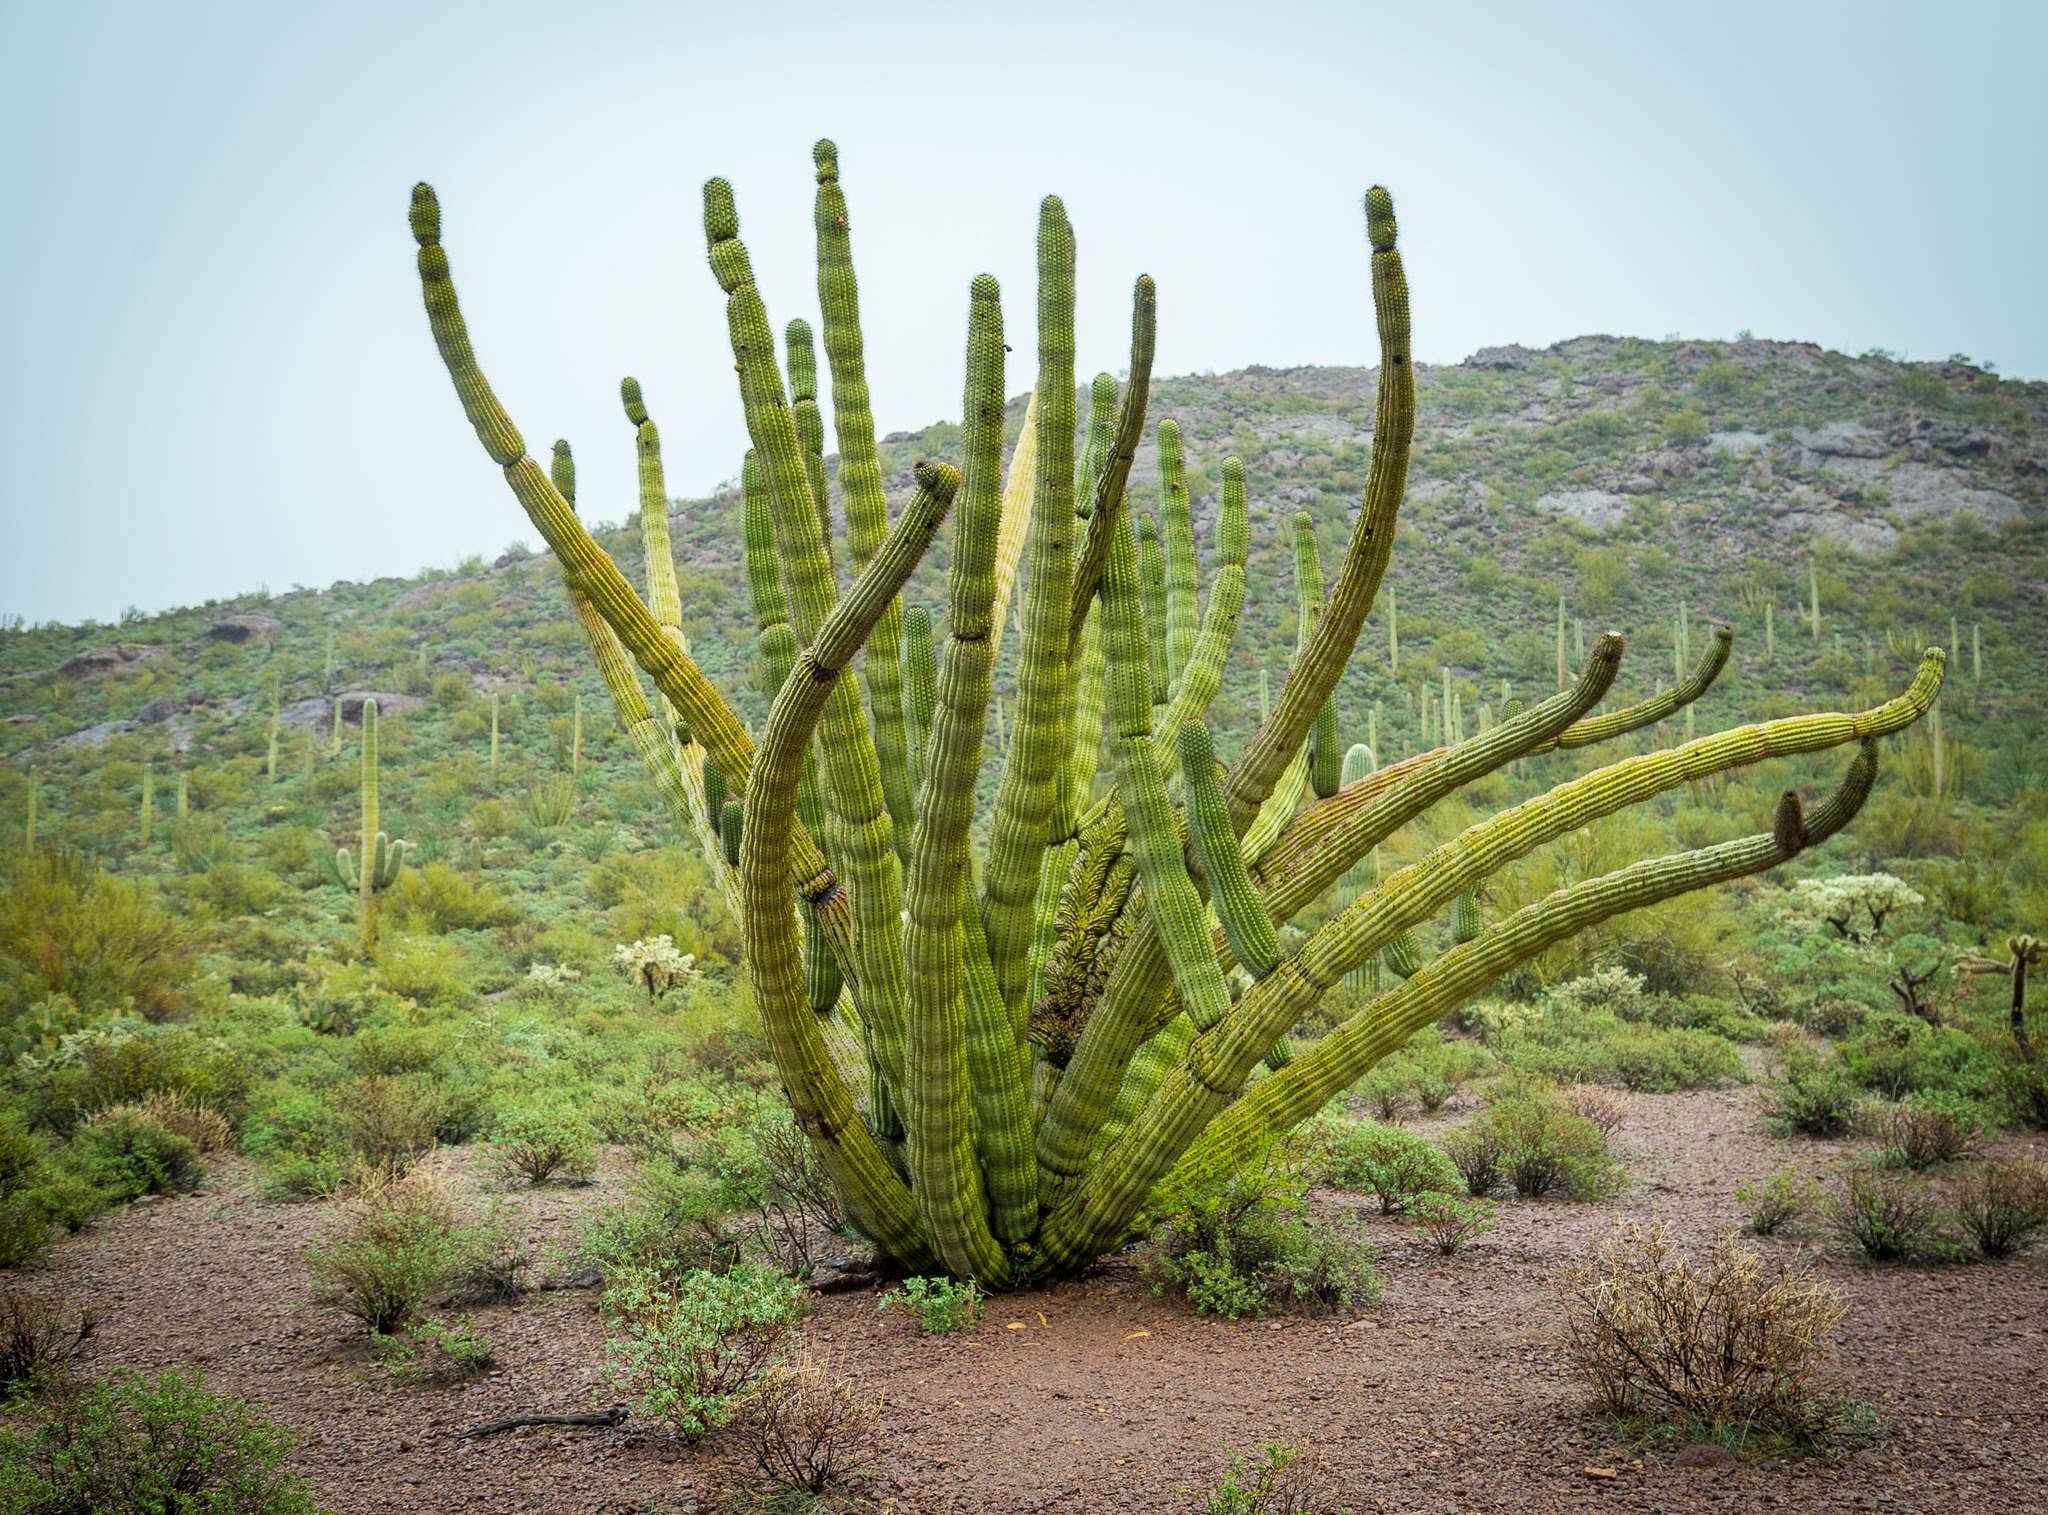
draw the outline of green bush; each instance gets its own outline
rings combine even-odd
[[[90,1013],[127,1010],[153,1019],[184,1006],[192,972],[192,942],[186,926],[175,916],[161,909],[139,885],[106,874],[75,853],[50,848],[11,852],[0,892],[0,1003],[27,1003],[51,994],[62,994]]]
[[[169,1194],[197,1188],[205,1170],[198,1148],[190,1138],[177,1134],[158,1121],[135,1112],[114,1110],[78,1128],[61,1155],[62,1167],[119,1202],[150,1194]]]
[[[537,1187],[556,1177],[573,1182],[587,1182],[595,1171],[597,1160],[597,1133],[584,1117],[563,1105],[542,1105],[513,1110],[498,1117],[490,1147],[490,1162],[505,1178]]]
[[[1895,1100],[1920,1091],[1951,1093],[1979,1100],[1994,1096],[2003,1080],[1999,1061],[1983,1043],[1956,1027],[1934,1028],[1916,1017],[1890,1013],[1869,1017],[1859,1032],[1841,1045],[1844,1070],[1858,1084]]]
[[[1155,1292],[1184,1296],[1199,1314],[1238,1319],[1296,1307],[1313,1313],[1377,1305],[1382,1287],[1368,1245],[1353,1229],[1303,1218],[1307,1187],[1295,1169],[1269,1161],[1195,1195],[1157,1226],[1143,1269]]]
[[[26,1102],[37,1122],[65,1134],[91,1114],[115,1105],[139,1103],[157,1094],[175,1094],[195,1105],[207,1106],[237,1124],[245,1112],[252,1073],[243,1054],[186,1028],[137,1027],[128,1021],[71,1038],[26,1081]]]
[[[87,1512],[134,1512],[138,1515],[316,1515],[317,1508],[305,1483],[283,1465],[295,1439],[284,1429],[244,1403],[206,1391],[202,1373],[171,1370],[154,1379],[126,1372],[77,1392],[47,1397],[32,1428],[0,1427],[0,1506],[19,1515],[83,1515]]]
[[[741,1397],[759,1375],[791,1353],[805,1302],[803,1287],[783,1273],[743,1263],[723,1275],[700,1270],[677,1279],[660,1272],[624,1269],[609,1280],[600,1305],[609,1330],[610,1375],[620,1386],[638,1394],[649,1413],[664,1420],[691,1442],[730,1421]]]
[[[1989,1124],[1982,1108],[1961,1096],[1941,1091],[1922,1091],[1909,1095],[1898,1104],[1869,1113],[1865,1117],[1882,1143],[1881,1159],[1890,1165],[1922,1170],[1963,1157],[1975,1147]]]
[[[1742,1181],[1735,1190],[1737,1202],[1749,1213],[1744,1229],[1755,1235],[1775,1235],[1812,1204],[1812,1182],[1801,1179],[1793,1168],[1782,1168],[1763,1181]]]
[[[451,1323],[436,1317],[425,1319],[404,1336],[378,1336],[375,1342],[391,1375],[397,1382],[445,1384],[460,1382],[478,1376],[494,1363],[492,1340],[475,1329],[473,1319],[465,1314]]]
[[[2034,1158],[2017,1158],[1989,1163],[1964,1176],[1956,1186],[1955,1211],[1957,1221],[1982,1256],[1996,1258],[2012,1255],[2048,1224],[2048,1165]]]
[[[1337,1134],[1331,1149],[1331,1182],[1340,1187],[1377,1196],[1383,1214],[1394,1214],[1406,1209],[1417,1196],[1433,1193],[1455,1193],[1464,1187],[1459,1172],[1442,1150],[1426,1139],[1395,1127],[1364,1123],[1351,1126]]]
[[[1618,1192],[1625,1180],[1620,1166],[1609,1153],[1605,1136],[1595,1124],[1572,1112],[1567,1101],[1552,1090],[1510,1091],[1490,1104],[1474,1122],[1484,1124],[1498,1140],[1501,1172],[1522,1199],[1562,1194],[1580,1201],[1601,1201]]]
[[[27,1130],[11,1112],[0,1113],[0,1268],[16,1268],[40,1254],[47,1241],[51,1220],[42,1190],[46,1175],[46,1153],[42,1141]]]
[[[473,1270],[494,1239],[464,1213],[440,1183],[417,1174],[398,1181],[369,1187],[354,1198],[307,1252],[316,1302],[357,1319],[374,1335],[392,1335],[410,1326],[427,1300]]]
[[[606,1207],[586,1223],[580,1241],[581,1257],[608,1278],[630,1274],[663,1274],[673,1282],[694,1271],[727,1272],[741,1261],[741,1239],[729,1223],[716,1180],[706,1175],[684,1171],[666,1160],[645,1161],[633,1182],[636,1204]]]
[[[1872,1262],[1947,1257],[1953,1250],[1941,1233],[1939,1213],[1924,1182],[1906,1175],[1855,1168],[1845,1175],[1832,1212],[1836,1231]]]
[[[1432,1192],[1418,1195],[1409,1208],[1418,1232],[1431,1242],[1441,1256],[1451,1256],[1495,1226],[1496,1207],[1491,1200],[1441,1192]]]
[[[1819,1137],[1837,1137],[1847,1132],[1857,1112],[1859,1093],[1854,1082],[1837,1062],[1823,1063],[1809,1056],[1789,1059],[1782,1076],[1765,1091],[1764,1112],[1767,1121],[1780,1135],[1799,1133]]]
[[[942,1277],[910,1277],[898,1287],[883,1294],[878,1302],[878,1309],[885,1312],[893,1310],[915,1315],[924,1334],[956,1334],[968,1331],[980,1323],[984,1313],[984,1296],[972,1281],[958,1281]]]
[[[1479,1117],[1465,1126],[1446,1133],[1441,1142],[1443,1151],[1458,1173],[1470,1198],[1484,1198],[1492,1194],[1502,1181],[1504,1149],[1500,1131],[1489,1121]]]

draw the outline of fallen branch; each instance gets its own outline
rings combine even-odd
[[[461,1439],[476,1438],[526,1426],[573,1426],[616,1427],[628,1418],[628,1410],[621,1405],[593,1412],[564,1414],[540,1413],[524,1414],[483,1424],[463,1433]]]

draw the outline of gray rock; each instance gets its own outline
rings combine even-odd
[[[210,626],[206,634],[209,639],[235,644],[271,641],[283,628],[283,623],[275,617],[258,614],[245,614],[224,618]]]
[[[1529,368],[1535,356],[1530,350],[1518,344],[1510,344],[1502,346],[1481,347],[1463,362],[1463,367],[1500,371],[1521,371]]]
[[[176,701],[167,697],[160,697],[149,702],[137,713],[136,722],[146,724],[157,724],[167,720],[181,708]]]
[[[1884,440],[1858,422],[1845,420],[1829,421],[1818,428],[1794,428],[1792,434],[1795,441],[1810,453],[1831,458],[1874,459],[1883,457],[1887,449]]]
[[[1629,507],[1627,499],[1621,495],[1602,490],[1577,490],[1548,493],[1535,500],[1535,509],[1549,514],[1562,515],[1599,529],[1618,523],[1626,517]]]
[[[1719,455],[1745,456],[1763,452],[1769,448],[1770,436],[1762,432],[1741,430],[1710,433],[1706,445],[1708,453]]]

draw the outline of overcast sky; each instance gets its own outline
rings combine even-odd
[[[2038,109],[2048,6],[1847,4],[1231,5],[675,5],[15,3],[0,0],[0,144],[13,231],[0,241],[1,614],[64,620],[446,565],[533,535],[459,415],[419,305],[404,207],[416,178],[441,190],[447,242],[478,352],[536,455],[558,434],[576,443],[587,515],[618,520],[634,507],[632,444],[614,397],[622,373],[640,375],[663,432],[672,491],[696,494],[735,474],[744,442],[717,289],[703,261],[699,185],[730,176],[773,319],[813,313],[810,143],[825,134],[841,143],[879,426],[899,430],[958,414],[967,283],[984,268],[1004,281],[1013,349],[1009,389],[1030,387],[1034,206],[1046,190],[1065,195],[1078,234],[1082,372],[1121,366],[1131,277],[1149,271],[1160,283],[1160,373],[1373,360],[1359,191],[1378,180],[1395,191],[1424,361],[1454,361],[1486,343],[1546,343],[1587,332],[1796,338],[1924,358],[1966,352],[2018,377],[2048,377],[2048,309],[2041,267],[2048,136]]]

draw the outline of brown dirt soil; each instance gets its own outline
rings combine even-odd
[[[1197,1510],[1231,1453],[1277,1440],[1311,1447],[1355,1511],[2023,1510],[2048,1508],[2048,1270],[2040,1262],[1877,1268],[1823,1255],[1819,1264],[1852,1302],[1833,1365],[1838,1386],[1874,1404],[1885,1428],[1876,1446],[1841,1459],[1736,1460],[1710,1449],[1631,1443],[1588,1415],[1558,1356],[1556,1270],[1626,1217],[1662,1216],[1686,1244],[1703,1247],[1740,1222],[1735,1185],[1789,1163],[1822,1177],[1847,1158],[1850,1143],[1770,1139],[1747,1090],[1636,1097],[1617,1144],[1630,1155],[1631,1187],[1609,1205],[1503,1202],[1499,1228],[1457,1258],[1441,1261],[1398,1219],[1368,1218],[1388,1286],[1379,1311],[1357,1319],[1210,1322],[1149,1294],[1126,1257],[1060,1287],[997,1299],[972,1335],[924,1338],[908,1316],[878,1314],[872,1292],[820,1298],[805,1329],[811,1346],[884,1403],[887,1468],[873,1507],[905,1512]],[[253,1197],[248,1167],[224,1162],[208,1192],[134,1207],[59,1245],[26,1285],[93,1306],[102,1322],[85,1370],[202,1365],[213,1388],[259,1400],[304,1438],[294,1460],[337,1512],[553,1512],[598,1515],[719,1508],[740,1471],[729,1448],[687,1448],[642,1416],[617,1429],[526,1430],[465,1442],[463,1429],[520,1411],[579,1411],[620,1401],[602,1379],[603,1333],[592,1289],[545,1290],[474,1314],[496,1345],[498,1364],[483,1380],[457,1389],[394,1386],[349,1321],[309,1306],[303,1254],[325,1207],[273,1205]],[[620,1192],[612,1166],[599,1186],[515,1194],[537,1260],[560,1248],[582,1214]],[[452,1180],[467,1183],[472,1154],[444,1151],[434,1160]],[[1759,1246],[1821,1255],[1816,1231]]]

